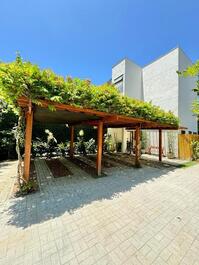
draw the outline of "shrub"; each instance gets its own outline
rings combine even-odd
[[[86,153],[92,154],[96,153],[96,143],[94,139],[92,137],[89,141],[85,142]]]
[[[22,196],[35,192],[39,189],[39,187],[36,181],[37,180],[29,180],[29,182],[25,183],[27,182],[23,182],[21,185],[20,189],[16,194],[17,197]]]
[[[141,134],[141,149],[146,149],[147,147],[148,141],[147,132],[146,131],[142,131]]]
[[[199,141],[195,141],[197,140],[191,142],[192,152],[192,159],[194,160],[198,160],[199,158]]]

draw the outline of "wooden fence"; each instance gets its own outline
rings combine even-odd
[[[190,160],[191,160],[192,156],[192,151],[191,142],[194,140],[198,140],[199,142],[199,135],[189,134],[179,134],[178,137],[178,153],[179,159]]]

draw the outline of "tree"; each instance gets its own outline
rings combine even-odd
[[[199,61],[196,62],[196,63],[191,66],[189,66],[186,70],[182,72],[178,72],[179,75],[185,77],[199,77]],[[195,99],[192,105],[192,110],[195,115],[199,117],[199,98],[198,96],[196,100]],[[198,78],[196,82],[196,86],[193,90],[195,93],[196,91],[197,97],[199,94],[199,79]]]

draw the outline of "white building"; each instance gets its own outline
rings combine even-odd
[[[183,51],[181,48],[176,48],[142,68],[135,63],[127,59],[124,59],[115,65],[112,69],[112,83],[118,87],[122,94],[145,101],[149,101],[167,111],[171,110],[175,115],[179,117],[181,126],[187,127],[187,133],[198,133],[197,120],[193,115],[191,109],[192,103],[196,96],[192,90],[196,85],[196,78],[190,77],[186,78],[180,77],[177,73],[177,71],[182,71],[192,64],[192,62]],[[130,140],[129,132],[124,129],[109,129],[109,133],[111,133],[115,142],[122,142],[122,151],[125,152],[127,140]],[[147,146],[158,146],[158,136],[157,132],[151,131],[147,131]],[[168,133],[164,131],[163,138],[163,146],[165,156],[168,151]],[[173,132],[174,136],[174,151],[176,157],[178,152],[177,132]]]

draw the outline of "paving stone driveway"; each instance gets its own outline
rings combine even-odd
[[[59,264],[79,265],[128,264],[132,265],[143,264],[155,264],[159,265],[170,264],[181,264],[194,265],[199,264],[199,165],[184,169],[161,169],[149,167],[138,169],[123,168],[119,169],[110,169],[106,178],[94,179],[89,177],[79,169],[72,169],[77,177],[54,179],[43,160],[38,160],[35,165],[40,181],[41,191],[23,198],[9,198],[11,188],[13,184],[13,173],[16,166],[15,162],[0,166],[0,186],[3,180],[4,186],[1,190],[0,203],[0,264],[4,265]],[[68,167],[73,167],[70,163],[64,160]],[[8,186],[4,184],[7,179]]]

